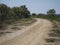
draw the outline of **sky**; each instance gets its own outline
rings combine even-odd
[[[22,5],[26,5],[26,6],[31,13],[38,13],[36,14],[41,13],[45,13],[46,15],[46,12],[50,9],[55,9],[56,10],[56,14],[60,14],[60,0],[0,0],[0,5],[1,3],[5,4],[10,7],[18,6],[18,7]]]

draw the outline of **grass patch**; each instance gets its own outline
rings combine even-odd
[[[9,31],[6,31],[8,32],[4,32],[7,33],[13,33]]]
[[[49,43],[47,44],[43,44],[46,45],[55,45],[53,43]]]
[[[13,25],[16,24],[17,26],[20,25],[18,26],[24,25],[22,26],[26,25],[24,26],[29,25],[35,22],[37,20],[30,18],[25,18],[23,19],[19,19],[11,22],[11,20],[9,23],[7,22],[0,24],[0,29],[5,30],[5,27],[9,25]],[[14,27],[11,29],[18,29],[20,28]],[[19,25],[17,25],[17,24],[18,24]]]
[[[48,43],[54,43],[55,41],[55,39],[51,38],[47,39],[44,40]]]
[[[12,27],[11,29],[16,30],[20,30],[21,28],[16,27]]]
[[[30,17],[30,19],[28,18],[26,19],[22,19],[16,22],[15,21],[15,25],[17,23],[19,23],[20,27],[21,25],[25,25],[26,26],[31,24],[35,22],[36,20],[35,19],[31,19]]]
[[[4,35],[6,33],[4,32],[0,32],[0,36]]]
[[[4,32],[0,32],[0,34],[6,34]]]
[[[54,33],[60,34],[60,29],[56,29],[51,31],[55,32]]]
[[[57,37],[56,33],[49,33],[49,35],[48,33],[49,37]]]

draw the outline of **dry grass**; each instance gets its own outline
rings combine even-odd
[[[20,30],[26,26],[28,26],[35,22],[37,20],[33,19],[23,19],[19,20],[14,22],[14,23],[7,25],[4,24],[4,27],[3,24],[0,28],[0,36],[7,34]]]
[[[60,22],[54,21],[52,22],[54,26],[53,25],[53,29],[48,33],[48,36],[50,37],[44,40],[47,42],[45,43],[49,43],[44,45],[54,45],[56,44],[57,45],[56,42],[57,42],[56,39],[60,38]],[[55,44],[50,44],[51,42]],[[53,38],[49,39],[51,37]],[[59,41],[58,40],[58,42],[59,42]]]

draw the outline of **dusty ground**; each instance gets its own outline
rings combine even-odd
[[[37,19],[37,21],[33,24],[27,27],[22,29],[23,30],[18,30],[17,32],[9,34],[10,35],[6,35],[2,37],[0,37],[0,45],[44,45],[45,43],[45,41],[44,40],[48,32],[49,31],[50,31],[52,27],[52,23],[50,21],[43,19]]]

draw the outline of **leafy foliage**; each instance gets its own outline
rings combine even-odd
[[[30,12],[25,5],[23,5],[19,7],[15,7],[11,8],[4,4],[0,4],[0,27],[4,27],[1,25],[6,24],[8,23],[9,25],[12,21],[13,22],[18,19],[26,18],[30,18]]]

